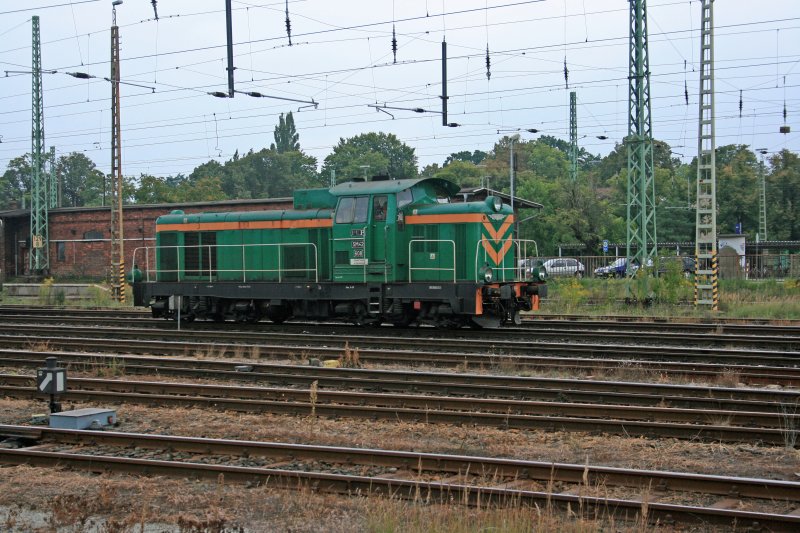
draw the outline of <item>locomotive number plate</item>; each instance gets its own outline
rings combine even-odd
[[[351,237],[362,237],[365,235],[365,231],[362,227],[362,229],[351,229]]]
[[[356,240],[352,241],[352,248],[364,248],[364,241],[362,240]]]

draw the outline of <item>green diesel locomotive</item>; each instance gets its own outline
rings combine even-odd
[[[439,178],[346,182],[327,189],[298,190],[294,194],[294,210],[190,214],[174,211],[156,221],[156,247],[136,249],[133,263],[147,268],[133,279],[134,304],[151,307],[153,316],[169,318],[256,321],[265,318],[277,323],[294,318],[308,320],[345,320],[360,324],[390,323],[401,326],[428,323],[441,327],[492,327],[519,322],[519,311],[537,308],[539,298],[547,295],[543,272],[518,267],[518,260],[536,253],[535,242],[513,239],[514,213],[497,196],[474,202],[450,202],[460,189],[453,183]]]

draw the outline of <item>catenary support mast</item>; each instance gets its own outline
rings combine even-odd
[[[39,16],[32,16],[32,131],[31,170],[31,209],[30,234],[29,273],[37,275],[45,275],[49,273],[49,247],[48,206],[49,202],[48,187],[49,180],[45,168],[43,99]]]
[[[120,93],[119,29],[116,23],[116,5],[112,11],[111,46],[111,74],[112,98],[111,113],[112,117],[111,148],[111,259],[111,273],[112,297],[123,304],[126,299],[124,273],[125,269],[124,255],[123,210],[123,181],[121,167],[121,133],[120,110]]]
[[[626,248],[627,266],[629,273],[633,263],[643,266],[650,264],[657,254],[655,195],[651,117],[650,81],[648,41],[646,0],[630,0],[629,55],[629,101],[628,134],[625,140],[627,148],[627,243]],[[639,297],[650,297],[640,293]]]
[[[719,297],[718,284],[716,209],[715,146],[713,17],[713,0],[701,0],[702,23],[701,28],[701,50],[697,170],[696,244],[695,300],[695,304],[707,306],[714,310],[718,310]]]

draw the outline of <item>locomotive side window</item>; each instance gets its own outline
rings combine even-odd
[[[358,223],[362,223],[366,222],[369,208],[369,197],[344,197],[340,199],[337,209],[335,221],[337,224]]]

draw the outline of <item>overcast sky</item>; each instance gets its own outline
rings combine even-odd
[[[237,94],[232,100],[208,96],[208,91],[227,91],[224,0],[157,0],[158,22],[150,0],[126,0],[116,9],[121,38],[122,118],[123,173],[132,176],[189,174],[200,163],[270,146],[279,113],[293,110],[302,148],[321,162],[340,139],[371,131],[391,132],[416,150],[420,165],[440,163],[452,152],[477,149],[488,151],[500,136],[531,128],[569,140],[569,91],[577,91],[579,144],[588,151],[605,156],[627,133],[629,1],[625,0],[290,0],[291,47],[285,30],[285,1],[233,1],[233,30],[236,89],[319,103],[316,109],[300,103]],[[102,79],[76,80],[65,72],[85,72],[98,77],[109,77],[111,0],[33,0],[25,2],[0,1],[0,70],[31,70],[31,16],[40,16],[43,69],[59,72],[43,75],[46,147],[55,146],[58,155],[83,151],[106,173],[110,165],[110,84]],[[714,3],[715,31],[717,145],[740,143],[756,148],[800,150],[800,0],[720,0]],[[697,153],[700,1],[650,0],[648,5],[653,133],[687,161]],[[0,79],[0,171],[10,159],[31,150],[31,75],[11,73]],[[393,117],[368,105],[441,110],[441,41],[448,43],[449,120],[461,127],[443,128],[440,114],[388,109]],[[396,64],[391,49],[393,20],[397,41]],[[487,80],[486,53],[489,46],[491,79]],[[564,58],[569,72],[569,89],[565,88]],[[790,135],[778,133],[783,124],[792,126]],[[540,135],[522,131],[523,140]],[[784,101],[789,115],[784,124]]]

